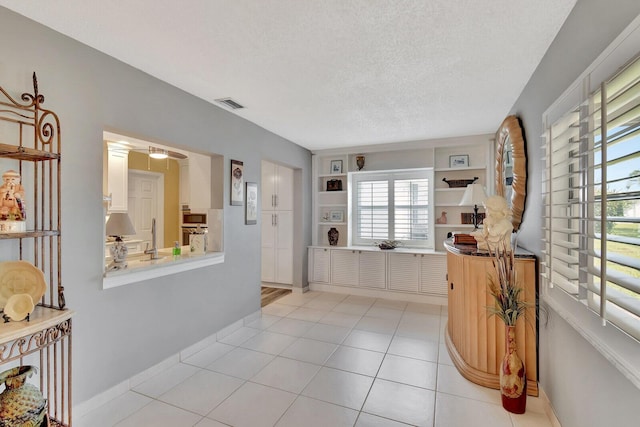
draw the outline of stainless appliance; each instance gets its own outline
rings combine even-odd
[[[182,245],[190,245],[189,238],[190,234],[195,233],[199,229],[203,232],[208,233],[207,213],[201,213],[183,212],[182,217],[182,223],[181,227],[182,237]]]

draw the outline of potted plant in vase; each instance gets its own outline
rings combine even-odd
[[[489,292],[494,300],[494,305],[487,308],[492,315],[496,315],[505,323],[505,354],[500,369],[500,386],[503,407],[510,412],[518,414],[524,413],[526,409],[526,395],[527,383],[524,363],[517,354],[516,335],[516,324],[519,318],[524,315],[531,304],[523,300],[523,289],[520,285],[515,267],[514,251],[508,250],[504,241],[496,247],[489,249],[496,275],[489,277],[488,282]]]

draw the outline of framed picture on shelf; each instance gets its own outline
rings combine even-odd
[[[245,214],[245,225],[253,225],[257,224],[257,204],[258,196],[257,183],[253,182],[246,182],[246,188],[245,195],[246,193]]]
[[[330,173],[333,174],[342,174],[343,163],[342,160],[331,160],[330,165]]]
[[[243,165],[243,161],[231,160],[231,173],[230,186],[231,191],[230,204],[234,206],[242,206],[244,197],[244,184]]]
[[[339,210],[335,211],[331,211],[329,217],[331,222],[343,222],[344,220],[344,215],[343,211]]]
[[[469,167],[469,155],[452,155],[450,156],[449,157],[449,167],[452,168],[464,168]]]

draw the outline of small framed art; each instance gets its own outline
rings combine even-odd
[[[234,206],[242,206],[244,198],[244,184],[243,161],[231,160],[231,168],[230,187],[231,193],[230,204]]]
[[[462,168],[469,167],[469,155],[450,155],[449,158],[450,168]]]
[[[333,174],[341,174],[342,172],[343,164],[342,160],[332,160],[330,163],[330,173]]]
[[[245,225],[253,225],[257,224],[257,206],[258,194],[257,183],[253,182],[246,182],[245,195],[246,195],[245,210]]]
[[[333,222],[343,222],[344,220],[344,215],[343,211],[339,210],[337,211],[331,211],[329,217],[330,221]]]

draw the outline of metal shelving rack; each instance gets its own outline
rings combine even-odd
[[[72,366],[71,325],[72,312],[66,308],[61,271],[61,192],[60,184],[61,170],[61,142],[59,118],[53,111],[42,108],[45,97],[38,92],[37,77],[33,73],[33,93],[23,93],[17,102],[4,88],[0,87],[0,168],[17,170],[26,189],[32,191],[26,193],[27,231],[15,233],[0,233],[1,260],[16,259],[28,261],[43,271],[47,285],[47,290],[28,320],[0,324],[0,371],[27,364],[38,366],[39,377],[36,382],[48,402],[49,421],[51,426],[71,426]]]

